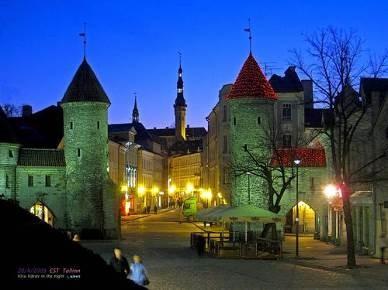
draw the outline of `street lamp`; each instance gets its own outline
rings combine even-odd
[[[296,226],[296,257],[299,257],[299,187],[298,189],[299,183],[299,166],[301,162],[301,160],[300,159],[296,159],[295,158],[294,163],[296,167],[296,220],[295,218]]]
[[[186,193],[187,193],[191,194],[194,190],[194,186],[193,184],[189,182],[189,183],[186,184]]]
[[[248,171],[249,172],[246,172],[247,177],[248,181],[248,204],[252,203],[251,202],[251,198],[250,187],[250,176],[252,173]]]

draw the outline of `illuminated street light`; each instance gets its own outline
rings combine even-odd
[[[127,185],[122,185],[121,188],[121,192],[127,192],[128,188]]]
[[[296,167],[296,217],[295,222],[296,220],[296,257],[300,256],[299,255],[299,167],[301,163],[301,160],[297,158],[293,161]]]
[[[187,183],[186,186],[186,193],[192,193],[194,190],[194,185],[191,183]]]
[[[144,196],[144,195],[146,191],[145,187],[143,186],[139,186],[137,190],[138,196]]]
[[[324,191],[325,196],[330,200],[338,196],[340,196],[340,193],[338,187],[332,184],[329,184],[325,186]]]
[[[153,195],[154,196],[159,193],[159,188],[156,186],[154,186],[151,191]]]
[[[169,195],[173,195],[174,194],[176,190],[176,187],[173,183],[170,187],[169,185],[168,191]]]

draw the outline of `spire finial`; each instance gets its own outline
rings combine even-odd
[[[86,46],[87,42],[86,31],[86,22],[84,22],[83,25],[83,32],[79,33],[79,37],[80,35],[83,39],[83,47],[84,61],[86,58]]]
[[[179,67],[181,67],[182,54],[179,50],[178,52],[179,60]]]
[[[137,106],[137,97],[136,92],[134,92],[135,102],[134,100],[134,105],[132,113],[132,122],[134,123],[139,122],[139,112]]]
[[[249,33],[249,49],[251,55],[252,52],[252,40],[251,25],[250,18],[248,18],[248,28],[245,28],[244,31]]]

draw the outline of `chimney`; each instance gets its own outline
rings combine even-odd
[[[27,117],[32,115],[32,106],[30,105],[23,105],[22,108],[22,117]]]
[[[302,85],[304,90],[304,98],[305,108],[310,108],[311,110],[314,106],[313,105],[313,84],[312,80],[301,80]]]

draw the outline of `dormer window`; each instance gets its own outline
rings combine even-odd
[[[13,158],[14,156],[13,151],[11,150],[9,150],[8,153],[9,158]]]

